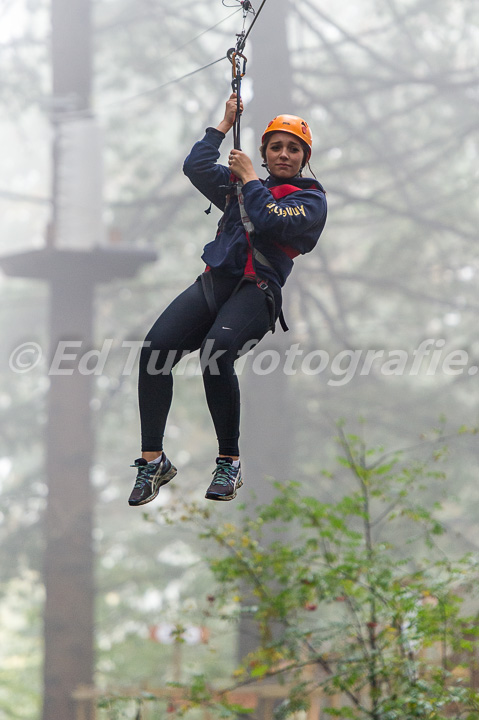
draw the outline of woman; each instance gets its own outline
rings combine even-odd
[[[307,123],[297,116],[281,115],[272,120],[264,132],[260,151],[269,174],[266,182],[259,179],[248,156],[240,150],[231,150],[227,167],[217,163],[220,144],[235,122],[237,103],[234,92],[227,101],[224,117],[216,128],[208,128],[203,139],[195,144],[184,164],[184,171],[193,184],[217,207],[224,211],[215,239],[205,246],[202,258],[207,266],[205,272],[167,307],[148,333],[140,358],[139,399],[142,439],[142,455],[131,467],[137,468],[137,478],[129,500],[131,506],[143,505],[156,497],[160,488],[173,478],[177,471],[163,452],[163,436],[172,397],[172,367],[187,353],[201,348],[200,358],[207,401],[217,436],[219,448],[212,480],[205,498],[221,501],[233,500],[242,483],[239,449],[240,395],[233,362],[258,343],[273,326],[281,311],[281,290],[293,266],[293,257],[313,250],[325,225],[327,208],[324,189],[316,179],[302,178],[302,171],[311,156],[312,137]]]

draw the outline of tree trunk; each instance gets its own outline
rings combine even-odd
[[[49,492],[44,524],[45,539],[44,576],[46,595],[44,613],[44,693],[43,720],[59,719],[74,720],[73,691],[80,684],[91,684],[93,680],[94,656],[93,646],[94,600],[92,529],[93,501],[89,475],[93,446],[90,418],[91,375],[81,374],[76,368],[71,375],[52,375],[49,396],[49,414],[47,434],[47,473]],[[53,353],[58,349],[58,340],[81,341],[81,348],[68,347],[63,354],[76,353],[82,356],[91,343],[92,306],[93,286],[81,279],[52,280],[51,293],[51,340]],[[66,359],[60,363],[60,370],[74,369]]]
[[[45,597],[44,620],[44,691],[43,720],[74,720],[73,690],[80,684],[92,684],[94,668],[93,632],[94,622],[94,561],[92,543],[93,502],[90,481],[90,468],[93,449],[90,415],[92,377],[73,368],[78,364],[64,359],[59,370],[74,371],[70,375],[53,370],[50,379],[47,437],[47,457],[48,501],[44,522],[45,544],[44,569]],[[90,103],[91,81],[91,13],[90,0],[51,0],[52,33],[52,78],[54,102],[54,123],[62,120],[62,114],[72,111],[87,111]],[[51,275],[51,356],[58,352],[58,341],[81,341],[81,347],[70,346],[64,353],[77,353],[79,358],[91,347],[92,337],[94,281],[84,276],[68,255],[59,255],[59,270]],[[58,167],[54,148],[52,240],[55,244],[56,209],[59,204],[57,175],[59,171],[68,172],[68,167]]]

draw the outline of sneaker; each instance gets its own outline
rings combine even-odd
[[[242,486],[243,482],[241,475],[241,465],[234,467],[232,458],[226,457],[218,457],[216,460],[217,465],[213,472],[214,478],[204,496],[208,499],[219,501],[228,501],[234,499],[237,494],[237,489]]]
[[[148,462],[143,458],[139,458],[135,460],[134,464],[130,466],[138,469],[136,481],[128,502],[130,506],[137,506],[145,504],[155,499],[157,496],[161,487],[169,482],[177,474],[177,470],[163,452],[163,459],[158,463]]]

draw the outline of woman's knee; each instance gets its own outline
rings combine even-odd
[[[141,351],[139,363],[140,365],[140,371],[147,372],[151,374],[169,374],[174,366],[181,358],[181,353],[171,349],[162,347],[148,345],[145,343]]]
[[[221,341],[217,338],[211,337],[207,337],[203,342],[200,349],[200,363],[203,374],[206,372],[212,375],[218,374],[222,374],[231,370],[235,361],[238,357],[236,346]]]

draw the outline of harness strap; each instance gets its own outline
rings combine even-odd
[[[207,267],[207,271],[203,272],[200,276],[203,291],[210,313],[214,317],[216,317],[218,310],[214,293],[214,289],[212,273],[208,271],[209,269]]]
[[[252,239],[254,231],[254,226],[247,213],[244,206],[244,197],[242,193],[242,184],[239,179],[235,187],[238,201],[241,218],[245,231],[248,247],[247,261],[244,270],[244,276],[256,280],[257,278],[256,272],[254,266],[254,257],[253,259],[254,249]]]
[[[273,306],[273,314],[271,324],[271,329],[273,333],[275,328],[274,307],[274,296],[266,281],[259,279],[254,266],[254,261],[256,260],[263,265],[274,270],[274,268],[269,260],[258,250],[253,245],[252,239],[255,229],[253,224],[248,215],[244,206],[244,197],[241,190],[242,184],[239,180],[236,185],[236,190],[241,218],[245,231],[248,247],[248,253],[244,273],[244,278],[249,278],[256,281],[258,287],[267,293],[268,299]],[[300,189],[295,186],[289,185],[284,186],[279,186],[280,192],[276,195],[273,191],[275,188],[270,189],[276,200]],[[289,331],[282,308],[278,317],[283,332]],[[300,253],[291,248],[285,246],[284,251],[292,258]]]
[[[253,248],[253,253],[254,259],[261,263],[261,264],[266,266],[272,268],[272,266],[268,259],[258,250],[255,248]]]

